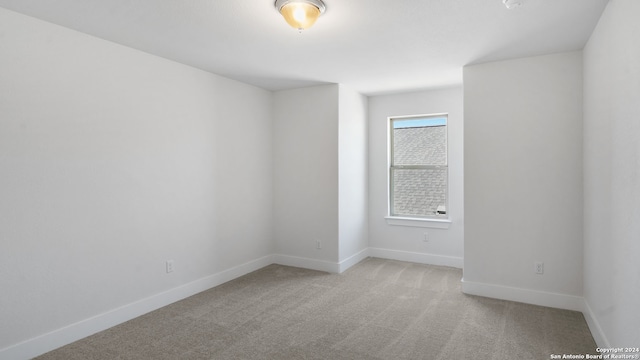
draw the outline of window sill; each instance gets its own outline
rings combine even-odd
[[[417,218],[399,217],[387,216],[385,217],[387,224],[395,226],[420,227],[427,228],[448,229],[451,224],[451,220],[447,219],[429,219]]]

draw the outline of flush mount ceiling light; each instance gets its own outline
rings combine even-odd
[[[519,0],[503,0],[503,4],[508,8],[506,9],[514,9],[520,7],[522,4],[523,3]]]
[[[288,24],[299,31],[310,28],[315,23],[317,19],[326,9],[325,4],[320,0],[275,0],[275,8],[280,12]]]

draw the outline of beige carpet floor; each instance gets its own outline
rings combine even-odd
[[[550,359],[550,354],[577,354],[594,353],[596,346],[581,313],[466,295],[460,291],[461,270],[457,269],[373,258],[368,258],[340,275],[276,265],[272,265],[237,279],[43,355],[37,359],[89,360],[98,359],[425,359],[433,360],[458,359]]]

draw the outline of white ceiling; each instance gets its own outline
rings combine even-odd
[[[325,83],[341,83],[368,95],[448,86],[462,83],[462,67],[467,64],[582,49],[609,0],[522,0],[524,6],[509,10],[498,0],[325,0],[328,9],[313,28],[301,33],[289,27],[274,8],[274,0],[0,0],[0,6],[124,45],[270,90],[293,88]]]

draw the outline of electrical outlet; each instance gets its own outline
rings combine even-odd
[[[169,273],[173,272],[174,270],[174,260],[167,260],[166,263],[166,272]]]
[[[536,274],[543,274],[544,272],[544,263],[542,262],[535,262],[534,265],[534,270]]]
[[[320,240],[317,240],[316,243],[316,249],[322,249],[322,245]]]
[[[429,234],[428,232],[424,232],[423,235],[423,242],[429,242]]]

